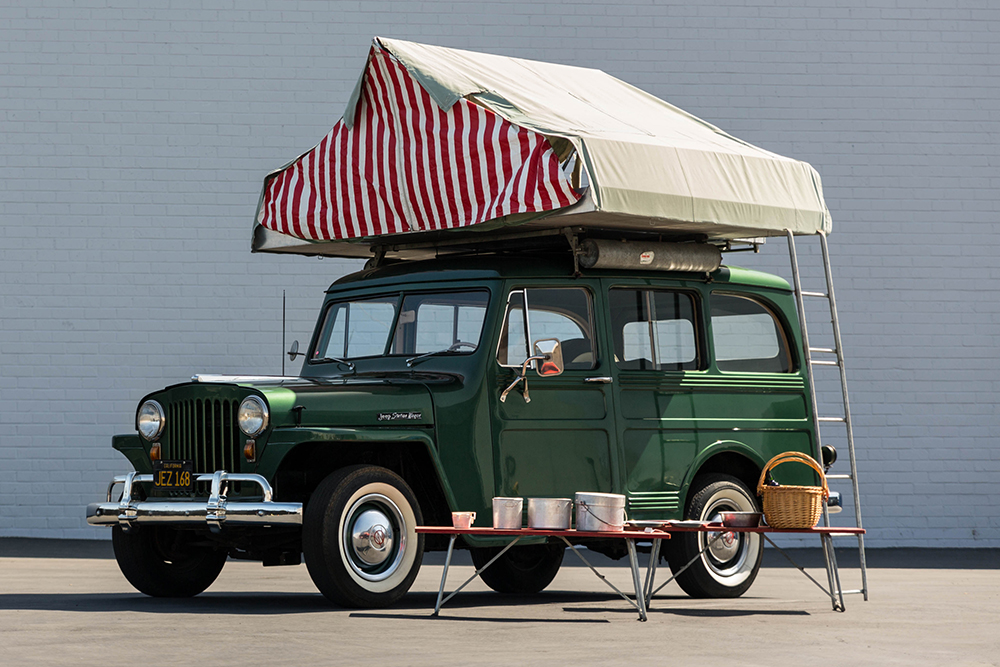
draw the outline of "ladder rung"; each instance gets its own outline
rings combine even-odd
[[[859,594],[863,594],[866,592],[862,589],[856,589],[854,590],[845,590],[841,591],[841,594],[846,595]]]
[[[816,292],[802,291],[801,294],[803,296],[823,298],[828,298],[828,294],[821,292]]]
[[[839,362],[835,361],[819,360],[810,360],[810,365],[833,366],[840,366]]]
[[[836,354],[837,350],[834,348],[818,348],[810,347],[809,350],[811,352],[818,352],[823,353]]]
[[[852,475],[848,474],[828,474],[824,476],[828,480],[848,479],[852,479]]]
[[[842,417],[817,417],[818,421],[822,422],[826,422],[845,423],[846,419]]]

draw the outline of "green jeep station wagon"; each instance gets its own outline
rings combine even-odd
[[[576,267],[572,251],[520,249],[381,264],[339,279],[329,289],[306,352],[298,377],[200,376],[143,397],[136,412],[136,434],[115,436],[113,446],[128,458],[136,471],[114,479],[105,502],[88,507],[89,523],[113,526],[114,551],[123,574],[139,591],[154,596],[195,596],[213,583],[229,557],[279,565],[305,563],[317,587],[334,604],[352,607],[387,606],[408,592],[426,551],[444,549],[445,540],[416,534],[417,525],[450,525],[450,511],[475,511],[487,526],[493,496],[568,497],[579,491],[625,494],[629,520],[710,519],[725,510],[758,511],[754,488],[765,462],[783,451],[815,452],[811,409],[793,292],[786,281],[773,275],[726,266],[681,272]],[[684,590],[696,597],[738,597],[752,584],[761,562],[761,536],[729,532],[677,578]],[[533,593],[546,588],[560,567],[565,546],[535,537],[510,550],[481,576],[497,592]],[[715,535],[689,532],[677,534],[664,555],[677,571]],[[465,536],[475,564],[484,565],[508,541]],[[625,555],[621,539],[581,540],[581,544],[612,557]],[[718,254],[715,245],[671,244]]]
[[[843,372],[837,325],[836,349],[808,347],[801,296],[826,296],[836,319],[825,237],[833,229],[818,173],[810,165],[754,146],[602,71],[375,38],[343,116],[315,147],[266,177],[253,223],[252,251],[370,259],[365,269],[332,283],[308,345],[291,344],[290,357],[305,357],[297,377],[202,376],[145,396],[136,408],[136,433],[113,438],[135,471],[113,478],[105,502],[88,506],[88,523],[112,527],[115,553],[123,574],[141,592],[155,596],[192,596],[208,588],[230,557],[283,566],[304,562],[316,586],[333,604],[375,608],[396,602],[414,583],[425,551],[448,549],[449,537],[416,531],[417,526],[451,526],[451,512],[477,512],[479,527],[489,527],[493,498],[572,498],[577,492],[625,495],[628,521],[715,520],[725,511],[758,511],[755,489],[769,459],[787,451],[818,454],[819,422],[811,383],[812,351],[837,354]],[[761,563],[760,533],[676,531],[663,552],[684,591],[695,597],[738,597],[752,585]],[[480,533],[459,539],[480,569],[485,582],[498,592],[530,594],[549,586],[561,565],[566,545],[535,534],[500,554],[513,539]],[[787,237],[795,282],[799,282],[793,239],[795,235],[820,237],[829,289],[825,294],[804,293],[777,276],[722,265],[722,252]],[[577,536],[571,541],[616,559],[626,555],[625,539]],[[783,468],[774,482],[815,485],[816,472]],[[835,589],[832,545],[824,538],[828,578]]]

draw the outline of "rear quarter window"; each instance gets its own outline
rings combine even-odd
[[[713,294],[710,308],[713,353],[718,370],[730,372],[789,373],[792,369],[787,336],[779,321],[770,309],[762,303],[748,297],[720,294]]]

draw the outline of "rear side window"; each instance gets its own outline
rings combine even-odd
[[[791,363],[786,336],[778,320],[768,308],[753,299],[729,295],[713,294],[711,306],[712,339],[716,364],[721,371],[736,372],[785,373],[791,372]]]
[[[613,289],[610,293],[611,320],[614,331],[615,361],[618,367],[625,370],[648,370],[671,371],[694,370],[699,367],[697,347],[694,300],[690,294],[658,290],[643,290]]]

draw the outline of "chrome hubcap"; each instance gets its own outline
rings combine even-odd
[[[747,535],[727,531],[723,533],[716,532],[702,534],[702,546],[712,544],[705,553],[705,563],[718,574],[722,576],[730,576],[739,572],[747,559],[748,551]],[[725,498],[720,498],[705,509],[702,519],[714,522],[722,522],[720,511],[744,511],[744,508],[738,506],[730,500]]]
[[[352,548],[357,559],[366,564],[376,566],[384,562],[391,554],[394,541],[394,535],[389,518],[383,513],[376,509],[368,509],[359,514],[353,524],[351,531]]]
[[[709,533],[707,537],[712,546],[708,549],[712,558],[720,562],[727,562],[737,555],[741,546],[739,537],[733,532],[722,533],[719,539],[720,533]],[[711,522],[721,521],[721,516],[717,515],[712,517]]]
[[[369,581],[381,581],[391,576],[398,568],[405,552],[406,530],[401,511],[392,500],[381,494],[367,494],[356,501],[346,512],[342,540],[346,560],[357,575]]]

